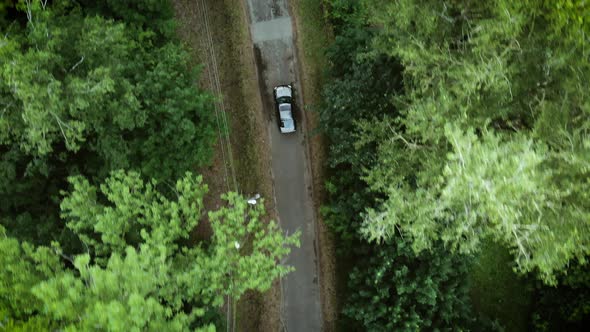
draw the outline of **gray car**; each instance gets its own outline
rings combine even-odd
[[[280,132],[284,134],[287,133],[292,133],[296,131],[296,127],[295,122],[293,115],[293,102],[292,104],[293,93],[291,85],[280,85],[274,88],[274,97],[279,117],[278,118]]]

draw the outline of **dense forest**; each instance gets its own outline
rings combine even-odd
[[[590,272],[586,264],[590,249],[590,51],[590,5],[581,0],[453,0],[449,1],[427,0],[325,0],[325,15],[333,30],[334,40],[328,51],[329,66],[319,114],[321,129],[329,143],[326,188],[329,197],[321,212],[338,238],[341,275],[347,276],[339,290],[342,305],[340,329],[353,331],[486,330],[580,331],[590,320]],[[482,302],[480,275],[492,275],[503,268],[522,288],[500,300],[507,309],[521,291],[528,300],[520,314],[526,323],[518,328],[475,302]],[[511,286],[501,284],[486,295]],[[495,264],[507,253],[505,264]]]
[[[191,68],[188,54],[177,39],[170,3],[164,0],[38,1],[0,2],[0,249],[0,329],[19,331],[65,330],[74,331],[101,330],[163,331],[210,330],[223,327],[225,322],[220,309],[229,300],[237,301],[247,290],[267,290],[275,278],[285,275],[291,268],[279,264],[297,242],[296,236],[284,237],[275,223],[265,222],[263,204],[251,205],[237,193],[227,193],[222,198],[227,204],[214,211],[206,211],[202,203],[208,188],[194,171],[210,162],[215,138],[213,122],[213,96],[197,88],[198,68]],[[199,241],[188,236],[205,217],[211,225],[211,237]]]
[[[577,331],[590,324],[590,273],[587,263],[590,245],[590,5],[584,0],[320,0],[334,37],[325,54],[329,60],[319,113],[320,131],[328,143],[326,192],[321,214],[337,237],[341,306],[338,331]],[[292,269],[281,264],[298,236],[284,236],[274,222],[266,223],[263,204],[251,205],[238,193],[223,194],[224,206],[208,212],[202,202],[208,190],[197,170],[211,162],[215,137],[213,118],[214,96],[198,88],[199,68],[191,68],[189,56],[175,35],[173,13],[168,0],[13,0],[0,3],[0,329],[13,331],[94,330],[211,331],[225,327],[220,307],[250,290],[264,291]],[[195,240],[189,235],[205,217],[211,225],[211,238]],[[517,323],[503,314],[510,310],[525,323]]]

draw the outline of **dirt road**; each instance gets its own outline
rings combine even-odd
[[[272,170],[276,203],[280,224],[290,235],[298,230],[302,231],[300,248],[293,251],[286,262],[297,270],[289,275],[282,281],[282,319],[286,332],[321,331],[321,312],[317,260],[317,253],[315,247],[315,220],[311,196],[311,178],[305,143],[306,131],[301,99],[295,51],[293,40],[292,24],[286,0],[246,0],[249,15],[251,36],[254,46],[264,111],[267,116],[272,155]],[[279,133],[272,96],[273,87],[277,85],[291,83],[295,90],[295,116],[298,126],[297,133],[283,135]]]

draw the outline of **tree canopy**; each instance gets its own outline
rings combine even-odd
[[[146,177],[170,182],[181,176],[185,171],[209,161],[214,135],[212,117],[212,97],[196,88],[196,72],[190,70],[187,55],[178,42],[170,38],[163,42],[163,37],[150,29],[130,28],[122,22],[107,17],[84,14],[87,9],[68,2],[57,1],[50,5],[35,1],[21,4],[28,20],[21,24],[17,21],[6,26],[0,57],[0,105],[2,109],[0,120],[1,171],[0,198],[3,202],[1,212],[19,224],[20,235],[36,241],[47,236],[43,226],[34,231],[33,219],[46,226],[57,223],[59,191],[66,188],[66,177],[82,173],[93,181],[104,180],[111,170],[130,169],[139,171]],[[18,228],[11,227],[10,233]]]
[[[165,0],[143,1],[132,0],[70,1],[3,1],[0,6],[0,203],[0,326],[9,330],[36,331],[50,330],[211,331],[224,326],[219,311],[227,296],[237,301],[247,290],[266,291],[274,281],[293,269],[281,263],[294,245],[298,245],[297,235],[284,236],[277,224],[266,220],[263,204],[252,206],[238,193],[227,193],[218,211],[206,211],[202,203],[208,188],[191,172],[210,162],[214,141],[213,96],[197,88],[200,67],[192,65],[189,56],[175,36],[171,4]],[[208,217],[212,231],[211,239],[189,239],[189,234]]]
[[[587,287],[583,281],[570,286],[562,280],[574,266],[586,266],[590,242],[590,207],[587,194],[590,189],[589,91],[588,6],[582,1],[507,1],[330,0],[325,2],[326,15],[336,35],[327,55],[331,65],[319,110],[320,126],[329,143],[327,191],[328,197],[322,213],[343,244],[344,260],[363,267],[343,269],[350,274],[345,316],[365,328],[388,329],[407,323],[418,329],[446,328],[444,324],[430,325],[432,320],[412,303],[404,303],[397,289],[412,289],[399,274],[380,284],[379,273],[398,271],[392,262],[400,262],[410,270],[420,266],[442,266],[438,255],[452,256],[448,261],[465,263],[492,241],[510,250],[516,272],[544,281],[532,289],[546,302],[551,290],[542,284],[561,287],[554,292],[568,294],[568,287],[587,295]],[[556,326],[562,321],[580,325],[587,296],[574,297],[568,312],[576,312],[550,322]],[[448,275],[443,267],[407,278],[418,283],[425,276],[440,277],[445,275],[463,286],[469,282],[463,274]],[[436,303],[444,308],[447,299],[461,299],[461,288],[449,289],[433,281],[430,286],[441,290]],[[414,298],[420,304],[429,303],[427,294],[419,293]],[[471,311],[468,306],[456,308],[458,317]],[[545,326],[546,321],[538,318],[535,326]],[[398,316],[417,311],[416,316]],[[398,249],[402,245],[415,253]]]
[[[350,275],[348,287],[353,291],[344,308],[344,314],[362,323],[362,329],[373,331],[387,331],[400,330],[411,331],[428,329],[437,330],[457,330],[466,329],[474,321],[467,296],[468,285],[464,281],[468,261],[465,257],[450,255],[440,248],[432,253],[423,253],[419,256],[415,256],[409,244],[401,239],[396,239],[395,243],[379,246],[367,253],[368,260],[355,267]]]
[[[419,251],[439,239],[462,252],[474,252],[483,238],[490,237],[505,244],[513,250],[520,271],[536,271],[548,282],[554,282],[554,272],[565,269],[572,260],[584,261],[590,247],[590,209],[586,195],[589,189],[590,142],[587,134],[590,110],[588,100],[589,51],[577,41],[579,30],[563,26],[558,15],[571,15],[549,2],[526,3],[497,0],[454,3],[402,1],[389,4],[372,1],[363,2],[369,22],[380,27],[372,52],[382,52],[399,59],[403,66],[404,90],[393,99],[402,116],[387,119],[377,126],[367,123],[360,144],[378,144],[379,162],[365,176],[376,190],[383,191],[389,198],[382,207],[369,213],[364,231],[372,239],[388,238],[399,227],[414,239],[414,247]],[[556,31],[561,31],[572,38],[551,38]]]
[[[202,201],[207,189],[200,178],[188,173],[174,184],[176,199],[169,199],[154,191],[155,180],[144,182],[136,172],[114,172],[100,187],[90,185],[86,179],[78,177],[70,178],[74,190],[67,193],[61,205],[63,221],[83,242],[88,251],[74,255],[63,250],[57,242],[50,247],[36,246],[6,236],[3,227],[0,245],[5,270],[0,274],[0,301],[8,311],[1,312],[12,324],[43,321],[67,330],[91,330],[97,328],[108,330],[163,330],[184,331],[190,329],[212,330],[220,322],[213,320],[226,294],[238,300],[246,290],[267,291],[275,278],[283,276],[292,269],[280,264],[293,245],[298,245],[298,235],[284,236],[275,223],[265,223],[261,218],[264,212],[262,203],[251,207],[242,196],[232,193],[226,196],[227,205],[216,211],[209,212],[213,233],[212,239],[192,247],[185,240],[204,215]],[[235,244],[250,241],[250,249]]]

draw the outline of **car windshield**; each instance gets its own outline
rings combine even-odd
[[[282,112],[287,111],[291,111],[291,105],[286,103],[284,103],[279,105],[279,110]]]
[[[284,103],[290,103],[291,101],[291,97],[287,96],[283,96],[278,98],[277,97],[277,101],[279,104]]]

